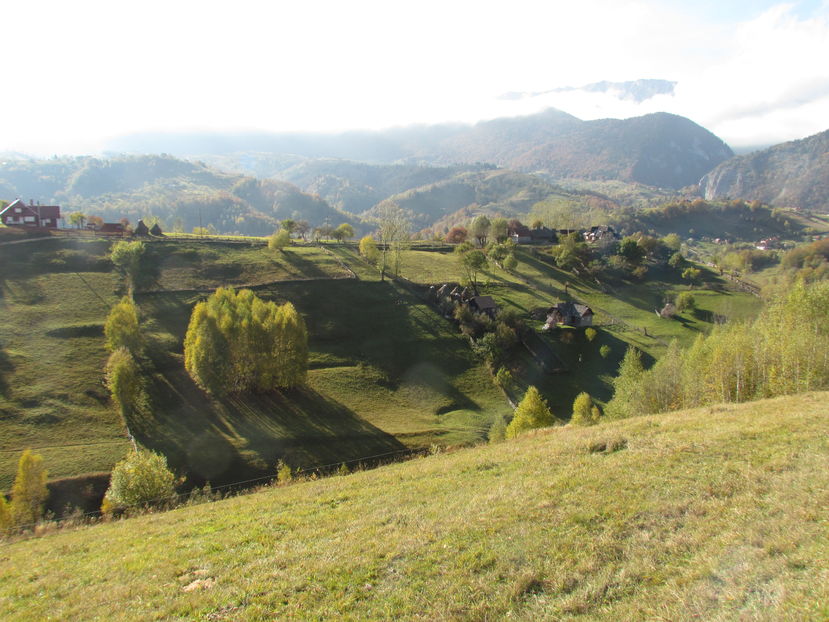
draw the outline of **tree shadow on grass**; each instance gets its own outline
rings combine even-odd
[[[11,388],[7,379],[7,375],[14,371],[15,367],[4,347],[0,343],[0,396],[8,399],[11,395]]]
[[[150,388],[152,403],[165,405],[152,409],[152,414],[129,421],[131,433],[144,445],[164,453],[174,469],[187,475],[189,484],[200,485],[207,481],[215,485],[230,484],[274,474],[274,464],[281,458],[295,468],[311,469],[405,450],[405,446],[394,437],[374,426],[340,403],[308,387],[265,393],[246,393],[216,398],[201,391],[183,370],[169,370],[165,376],[155,375]]]

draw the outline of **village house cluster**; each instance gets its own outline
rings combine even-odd
[[[9,227],[20,227],[32,229],[43,229],[52,230],[62,228],[63,218],[59,205],[43,205],[31,199],[28,204],[17,198],[0,211],[0,222]],[[159,237],[164,235],[160,226],[156,223],[149,227],[141,220],[131,229],[128,220],[123,219],[119,222],[103,222],[100,218],[86,223],[84,230],[106,235],[123,236],[127,235],[138,236],[154,236]]]

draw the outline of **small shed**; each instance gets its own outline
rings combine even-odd
[[[133,235],[138,236],[148,236],[151,232],[143,220],[139,220],[133,232]]]
[[[158,223],[155,223],[150,229],[149,231],[150,235],[159,237],[164,236],[163,232]]]
[[[469,307],[473,312],[486,314],[494,318],[498,307],[494,300],[491,296],[474,296],[469,301]]]

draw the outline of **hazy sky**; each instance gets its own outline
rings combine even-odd
[[[0,150],[20,150],[41,154],[94,152],[110,137],[141,130],[337,130],[447,121],[468,121],[525,113],[553,105],[581,118],[626,117],[661,110],[683,114],[712,130],[732,145],[760,144],[798,138],[829,128],[829,0],[791,2],[706,0],[579,1],[344,1],[146,0],[5,2],[0,13],[6,34],[1,70],[6,88],[0,107]],[[679,82],[674,96],[660,96],[637,105],[614,97],[574,91],[508,102],[497,97],[506,92],[535,92],[605,80],[623,81],[656,77]]]

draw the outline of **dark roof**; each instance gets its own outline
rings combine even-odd
[[[494,310],[497,309],[497,305],[494,300],[491,296],[476,296],[471,299],[470,303],[475,305],[476,308],[482,311],[492,309]]]
[[[103,223],[98,230],[101,232],[110,233],[119,232],[123,232],[125,229],[122,223]]]
[[[509,227],[508,231],[510,235],[514,235],[520,237],[531,237],[531,233],[530,228],[522,224],[517,226]]]
[[[163,233],[158,223],[155,223],[150,229],[150,234],[157,236],[163,235]]]
[[[564,316],[577,316],[582,317],[593,314],[592,310],[586,305],[578,303],[568,302],[563,302],[555,304],[551,311],[557,311]]]
[[[139,220],[134,230],[134,235],[145,235],[149,234],[149,230],[143,220]]]

